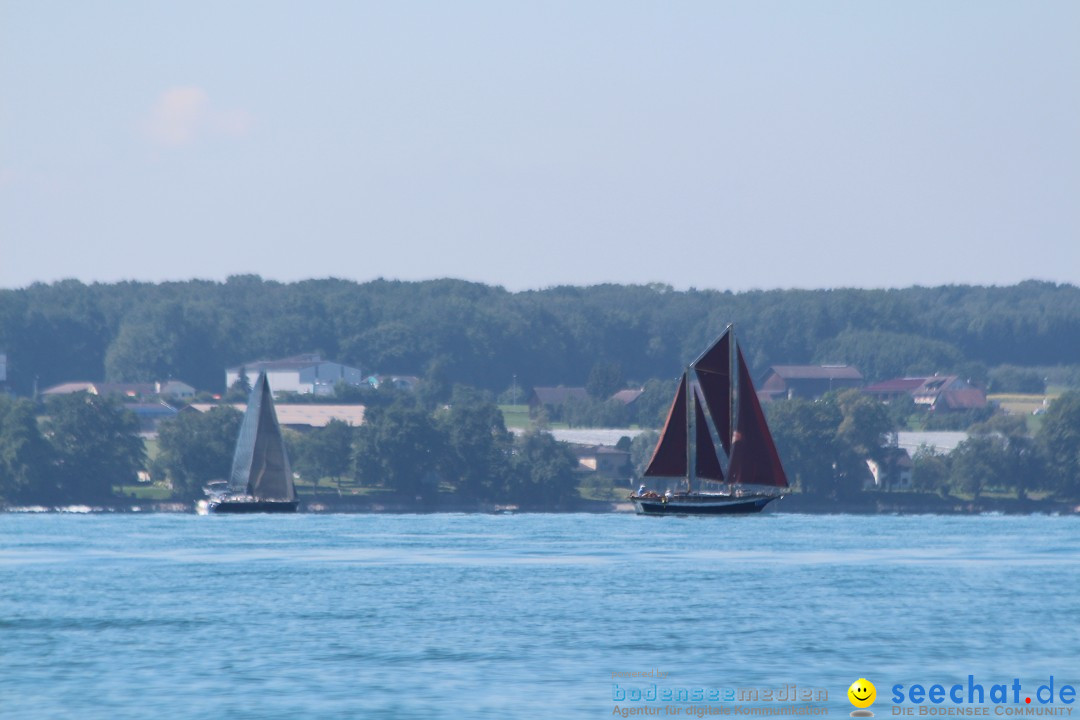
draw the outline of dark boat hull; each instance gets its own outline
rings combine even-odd
[[[760,512],[770,502],[781,496],[774,495],[760,495],[736,497],[717,495],[679,495],[668,498],[650,498],[630,497],[638,515],[726,515],[749,514]]]
[[[214,513],[236,514],[247,513],[296,513],[300,501],[225,501],[211,501],[208,506],[209,512]]]

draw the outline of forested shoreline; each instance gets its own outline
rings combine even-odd
[[[332,279],[283,284],[245,275],[222,282],[83,284],[71,281],[0,292],[0,349],[8,358],[8,397],[0,395],[0,503],[106,503],[140,475],[173,500],[191,503],[206,483],[227,473],[239,416],[232,408],[183,413],[163,423],[151,457],[121,400],[80,393],[36,401],[33,389],[64,381],[105,379],[122,383],[180,378],[205,392],[223,393],[226,366],[246,361],[312,352],[374,372],[412,373],[422,377],[418,391],[338,387],[338,401],[363,402],[368,410],[361,427],[340,423],[287,438],[299,476],[315,495],[335,489],[338,497],[417,508],[512,505],[529,509],[574,509],[594,498],[614,498],[619,485],[589,484],[567,447],[542,431],[548,418],[540,417],[531,431],[513,438],[497,403],[534,384],[585,384],[590,396],[566,408],[564,421],[597,416],[652,429],[662,422],[679,368],[729,322],[737,322],[740,338],[758,372],[774,363],[850,363],[870,381],[906,374],[951,373],[998,391],[1043,392],[1048,382],[1062,391],[1080,384],[1080,288],[1036,282],[1001,288],[967,287],[751,292],[675,291],[665,286],[562,287],[521,293],[455,280],[356,283]],[[908,403],[883,404],[853,389],[814,401],[797,398],[770,403],[767,413],[789,476],[801,496],[862,504],[866,460],[887,463],[889,434],[912,425],[943,428],[959,421],[971,436],[948,458],[929,451],[915,456],[914,489],[925,496],[975,499],[991,494],[1064,501],[1080,497],[1080,392],[1064,392],[1033,428],[1023,417],[986,410],[936,417]],[[631,382],[647,389],[633,416],[609,394]],[[647,433],[628,444],[639,470],[655,436]],[[244,388],[232,387],[226,399],[243,400]]]
[[[981,382],[1008,381],[1011,368],[1029,368],[1056,384],[1080,386],[1080,288],[1034,281],[1006,287],[953,286],[878,290],[776,290],[735,293],[712,290],[676,291],[665,285],[565,287],[519,292],[457,280],[355,282],[330,278],[286,284],[239,275],[222,282],[119,283],[86,285],[72,280],[0,291],[0,350],[8,356],[8,390],[24,396],[55,383],[77,380],[128,382],[180,379],[203,391],[224,392],[224,368],[246,361],[310,352],[369,371],[410,374],[502,392],[512,385],[584,385],[597,363],[617,363],[627,380],[669,379],[729,322],[735,323],[756,374],[775,363],[846,363],[856,365],[868,381],[915,373],[954,372]]]

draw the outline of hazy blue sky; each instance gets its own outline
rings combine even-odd
[[[71,277],[83,280],[222,278],[245,272],[282,280],[332,276],[354,279],[460,277],[521,289],[563,284],[666,282],[675,286],[728,289],[1013,282],[1032,277],[1080,284],[1080,2],[587,2],[359,2],[0,0],[0,288]]]

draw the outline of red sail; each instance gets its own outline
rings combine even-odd
[[[729,468],[730,482],[781,487],[788,487],[788,482],[773,441],[741,350],[737,347],[737,368],[739,384],[739,406]]]
[[[706,420],[701,404],[700,393],[695,392],[694,404],[696,429],[695,433],[696,441],[696,476],[717,481],[724,481],[724,476]]]
[[[719,339],[697,359],[694,365],[704,398],[725,452],[730,453],[731,447],[731,388],[730,365],[730,332],[726,329]]]
[[[687,417],[686,388],[687,378],[684,372],[672,404],[664,427],[656,448],[644,475],[654,477],[686,477],[688,472],[687,461]]]

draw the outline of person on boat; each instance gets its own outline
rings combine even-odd
[[[645,484],[641,484],[637,492],[637,496],[640,497],[644,496],[646,492],[646,488]]]

